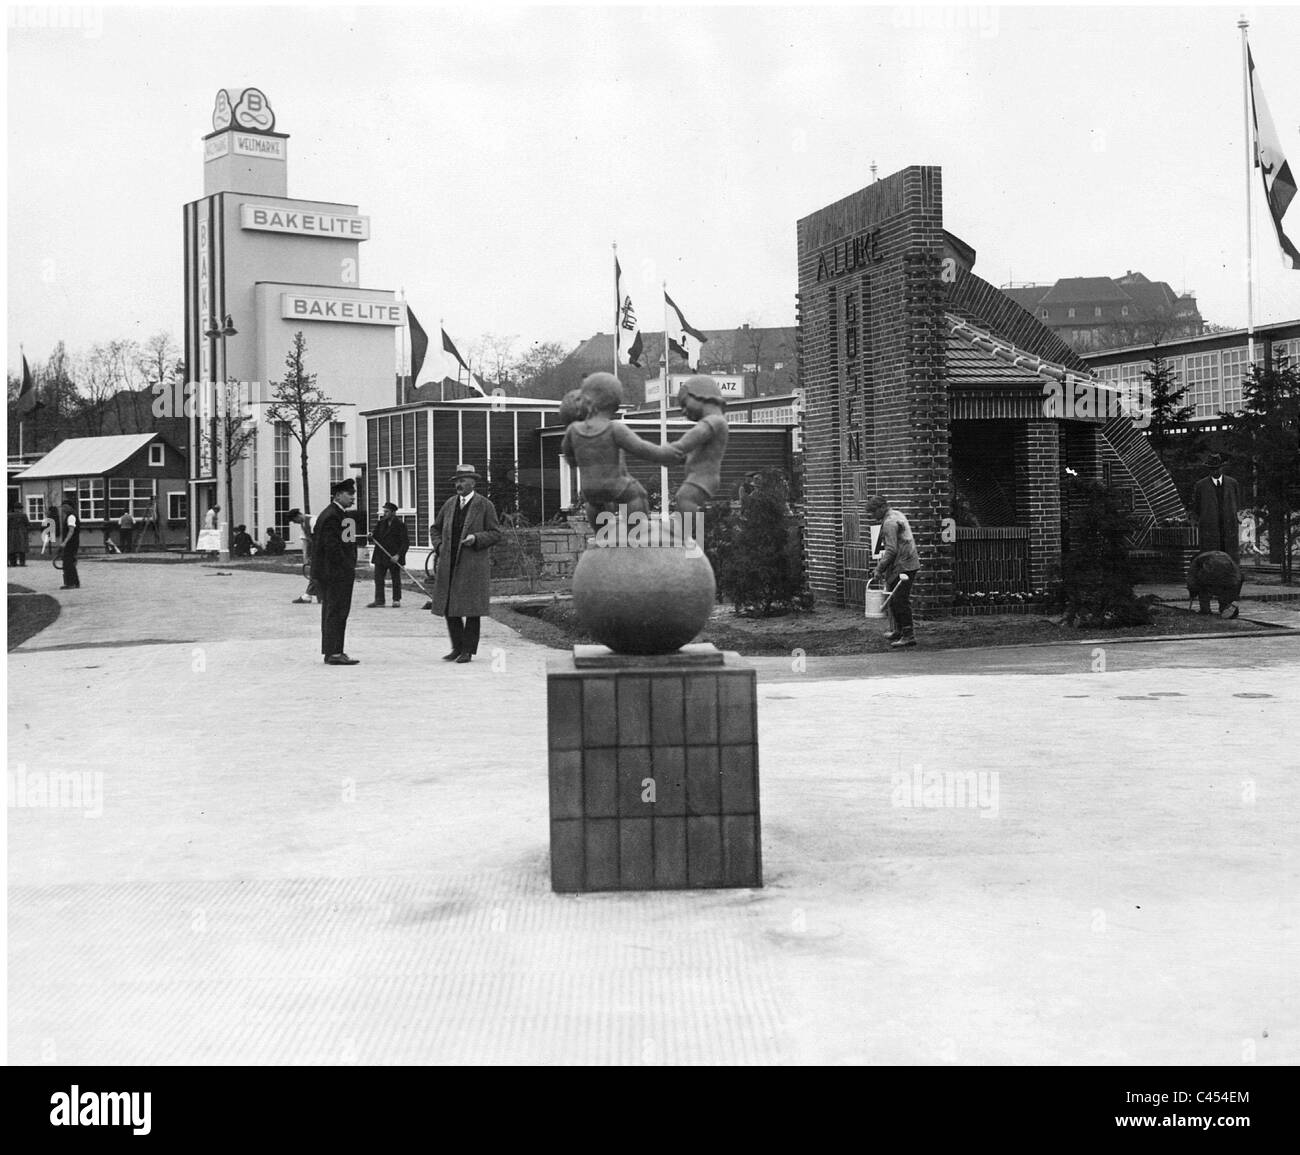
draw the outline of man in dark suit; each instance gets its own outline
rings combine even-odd
[[[431,529],[432,548],[439,559],[431,607],[434,613],[445,617],[453,649],[442,659],[463,664],[471,661],[479,644],[481,616],[488,614],[490,607],[490,550],[501,538],[496,509],[490,500],[474,492],[478,475],[471,465],[460,464],[453,478],[456,492],[441,508]]]
[[[1236,479],[1224,475],[1224,459],[1214,454],[1207,463],[1208,475],[1200,480],[1195,487],[1193,509],[1199,529],[1199,548],[1201,552],[1220,551],[1229,555],[1235,562],[1239,562],[1238,519],[1240,500],[1240,486]]]
[[[375,599],[366,608],[382,608],[385,604],[385,580],[387,575],[391,573],[392,589],[392,603],[395,608],[400,607],[402,594],[401,579],[401,567],[405,564],[409,543],[409,536],[405,523],[396,517],[397,505],[390,501],[384,504],[383,513],[371,534],[372,543],[376,546],[373,559],[375,590]]]
[[[346,626],[354,587],[357,551],[355,519],[343,515],[355,503],[355,481],[349,478],[331,485],[331,501],[317,518],[313,531],[312,576],[322,601],[322,651],[325,663],[333,665],[355,665],[359,661],[351,658],[344,651]]]

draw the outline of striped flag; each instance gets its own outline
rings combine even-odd
[[[625,297],[621,289],[621,268],[616,255],[615,259],[616,297],[615,332],[618,364],[628,364],[639,367],[643,365],[643,343],[638,321],[630,295]]]
[[[1293,269],[1300,268],[1300,251],[1283,229],[1283,218],[1297,191],[1296,180],[1281,147],[1281,141],[1272,121],[1262,90],[1256,76],[1253,59],[1247,47],[1247,54],[1255,145],[1255,166],[1260,169],[1267,202],[1282,253],[1283,265]]]
[[[707,338],[700,332],[690,326],[679,308],[665,290],[665,301],[675,315],[677,322],[676,329],[666,334],[669,347],[685,359],[689,368],[693,370],[698,369],[701,349]]]

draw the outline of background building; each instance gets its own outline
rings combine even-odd
[[[361,288],[360,245],[369,237],[370,221],[351,204],[287,197],[287,135],[275,131],[275,117],[264,94],[252,88],[218,92],[213,132],[204,138],[204,196],[184,206],[184,348],[189,377],[201,384],[224,380],[243,382],[243,400],[260,431],[248,457],[236,466],[227,522],[246,524],[262,537],[269,525],[288,535],[290,507],[318,510],[328,501],[329,482],[354,471],[364,458],[359,413],[397,401],[394,328],[405,323],[404,308],[389,290]],[[285,376],[285,359],[299,330],[306,339],[305,368],[316,375],[316,386],[339,406],[335,418],[309,441],[308,498],[303,494],[298,445],[287,428],[266,419],[274,382]],[[190,529],[196,535],[203,512],[217,501],[215,389],[200,388],[190,426]],[[229,315],[237,332],[224,338],[208,334]]]
[[[1242,399],[1242,381],[1249,374],[1248,335],[1246,330],[1240,329],[1194,337],[1151,343],[1135,343],[1128,347],[1085,355],[1085,360],[1101,380],[1119,385],[1141,382],[1157,350],[1174,371],[1176,386],[1188,390],[1181,404],[1195,407],[1190,423],[1200,425],[1215,424],[1221,412],[1231,413],[1241,407]],[[1292,365],[1300,364],[1300,319],[1256,327],[1254,332],[1256,361],[1265,362],[1284,352]]]
[[[1192,292],[1175,293],[1166,282],[1153,282],[1139,272],[1129,271],[1121,278],[1097,277],[1062,278],[1053,284],[1003,285],[1002,291],[1077,351],[1124,346],[1199,335],[1205,327]]]

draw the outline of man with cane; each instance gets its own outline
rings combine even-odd
[[[384,503],[383,512],[371,535],[371,539],[376,548],[373,560],[375,588],[375,598],[366,608],[380,608],[385,606],[385,579],[391,572],[392,584],[392,603],[395,608],[400,607],[402,593],[401,578],[409,545],[409,536],[405,523],[395,516],[397,507],[392,501]]]
[[[431,529],[431,543],[438,560],[432,603],[433,612],[445,617],[452,647],[442,660],[465,664],[472,660],[479,643],[481,617],[490,610],[490,550],[501,538],[496,509],[490,500],[474,492],[479,475],[470,464],[457,465],[453,480],[456,492],[441,508]]]

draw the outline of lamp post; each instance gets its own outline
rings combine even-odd
[[[214,412],[217,434],[216,440],[215,467],[217,475],[217,504],[222,515],[229,519],[232,513],[230,506],[231,497],[227,480],[226,459],[227,451],[224,407],[228,368],[227,355],[227,338],[238,334],[231,315],[227,313],[219,328],[217,318],[212,317],[211,326],[203,335],[220,340],[220,386],[214,400]],[[230,561],[230,547],[229,520],[223,525],[218,517],[218,531],[220,535],[219,561],[223,563]]]

